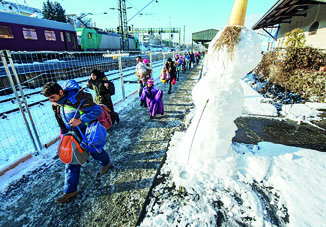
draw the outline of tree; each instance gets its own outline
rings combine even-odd
[[[47,19],[66,23],[65,11],[62,7],[58,2],[52,2],[49,0],[45,1],[47,2],[43,2],[43,8],[42,13],[44,18]]]

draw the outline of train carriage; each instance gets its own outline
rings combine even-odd
[[[15,14],[3,12],[0,12],[0,50],[23,51],[71,51],[78,50],[76,33],[75,29],[71,24],[36,18]]]
[[[94,50],[119,50],[121,49],[120,44],[120,35],[116,33],[102,32],[97,30],[93,28],[76,28],[78,40],[78,44],[79,44],[81,50],[87,51]],[[134,37],[129,37],[129,50],[135,51],[139,51],[139,44],[138,40]]]

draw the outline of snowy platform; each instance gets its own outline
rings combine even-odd
[[[112,167],[108,174],[102,176],[98,174],[101,168],[98,162],[92,160],[82,168],[78,190],[79,192],[75,199],[61,205],[54,204],[55,198],[63,194],[64,170],[64,165],[56,158],[25,175],[18,181],[10,185],[8,189],[0,194],[1,201],[0,212],[0,226],[71,226],[75,225],[82,226],[92,226],[96,223],[101,226],[134,226],[137,220],[162,159],[168,148],[170,139],[176,130],[181,130],[185,114],[193,106],[191,96],[192,87],[196,84],[200,68],[200,66],[180,75],[180,79],[172,89],[172,95],[167,95],[168,85],[156,81],[156,86],[164,91],[165,116],[157,115],[155,119],[150,120],[147,108],[141,107],[137,97],[131,97],[126,103],[125,108],[122,103],[117,109],[120,115],[121,122],[113,127],[108,136],[108,142],[105,148],[110,154],[112,161]]]

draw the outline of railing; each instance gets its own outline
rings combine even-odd
[[[97,69],[104,71],[108,79],[114,82],[116,89],[116,95],[112,96],[113,104],[125,99],[137,89],[137,83],[131,83],[136,81],[135,70],[136,60],[135,62],[136,53],[128,53],[86,52],[20,52],[0,51],[1,58],[0,63],[0,176],[4,169],[21,159],[39,154],[44,149],[44,145],[58,136],[59,128],[56,122],[50,103],[41,93],[43,86],[46,82],[53,81],[60,83],[68,79],[75,79],[81,87],[85,87],[91,71]],[[156,76],[159,76],[159,72],[168,57],[173,57],[175,53],[157,53],[145,52],[136,54],[149,60],[153,69],[157,68]],[[89,90],[87,91],[93,94],[93,91]]]

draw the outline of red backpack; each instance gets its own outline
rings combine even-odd
[[[102,104],[98,104],[102,109],[102,113],[98,118],[98,120],[106,129],[107,130],[112,127],[112,122],[110,114],[111,110],[109,108]]]

